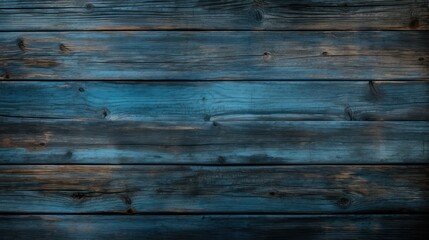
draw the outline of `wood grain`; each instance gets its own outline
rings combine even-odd
[[[400,82],[374,81],[347,81],[343,82],[319,81],[298,82],[270,81],[239,82],[235,81],[212,82],[214,81],[200,82],[185,81],[179,82],[88,82],[79,81],[59,82],[43,82],[33,81],[17,82],[0,82],[0,117],[20,119],[22,121],[34,121],[48,119],[89,120],[100,120],[107,119],[111,121],[128,120],[147,122],[190,122],[234,120],[261,120],[280,121],[321,120],[406,121],[416,121],[429,120],[429,81]],[[103,110],[109,114],[104,117]]]
[[[30,122],[21,122],[17,120],[0,123],[0,148],[2,153],[0,159],[3,164],[19,163],[153,163],[174,164],[179,163],[196,164],[277,164],[296,163],[300,164],[321,163],[427,163],[429,154],[427,147],[429,122],[425,121],[376,122],[342,121],[241,121],[234,120],[212,121],[200,120],[200,123],[183,123],[116,121],[76,121],[50,120]]]
[[[5,213],[136,213],[166,212],[173,213],[190,212],[269,213],[367,213],[429,212],[429,204],[427,200],[429,192],[429,165],[389,166],[298,166],[234,167],[169,166],[140,165],[128,166],[98,165],[93,166],[83,165],[36,165],[16,166],[0,166],[0,212]]]
[[[152,31],[148,32],[132,31],[113,31],[109,32],[0,32],[0,49],[2,53],[0,60],[0,77],[6,80],[21,79],[93,80],[268,80],[427,80],[429,75],[429,31],[344,32],[320,31],[259,32],[255,31]]]
[[[179,239],[224,239],[226,235],[230,239],[294,239],[299,240],[304,239],[336,239],[340,240],[349,239],[420,239],[425,240],[429,232],[429,224],[427,220],[428,215],[411,215],[402,214],[398,215],[160,215],[109,216],[101,215],[25,215],[21,216],[11,215],[0,215],[0,230],[3,239],[71,239]]]
[[[417,30],[429,30],[429,18],[428,5],[426,0],[403,0],[399,1],[389,0],[350,0],[346,1],[324,0],[272,0],[268,1],[234,0],[213,1],[209,0],[165,0],[161,1],[139,0],[120,1],[116,0],[93,0],[89,1],[77,0],[59,0],[55,1],[41,0],[36,1],[26,0],[0,0],[0,29],[4,31],[31,30],[154,30],[186,29],[191,30],[223,29],[236,30]]]

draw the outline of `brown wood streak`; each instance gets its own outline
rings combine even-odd
[[[107,165],[87,166],[83,165],[31,166],[0,166],[0,212],[26,213],[30,212],[51,213],[84,213],[103,212],[134,213],[157,212],[226,212],[247,213],[251,212],[300,213],[373,212],[429,212],[429,206],[427,200],[429,190],[428,165],[398,166],[293,166],[237,167],[165,166],[142,165],[138,166],[111,166]]]
[[[327,31],[272,31],[268,32],[254,31],[206,31],[202,32],[190,31],[112,31],[108,32],[16,32],[0,33],[0,49],[2,53],[0,60],[0,74],[4,80],[16,79],[95,80],[273,80],[427,80],[429,75],[429,49],[427,43],[429,39],[429,32],[423,31],[345,32]]]
[[[348,1],[344,2],[332,0],[276,0],[266,1],[232,0],[225,1],[195,0],[180,1],[170,0],[157,1],[145,0],[130,0],[126,1],[110,0],[75,1],[61,0],[54,1],[40,0],[36,1],[4,0],[0,2],[0,26],[2,30],[152,30],[169,30],[174,29],[203,30],[212,29],[247,30],[428,30],[429,20],[427,1],[421,0],[404,0],[400,1],[386,0],[372,0]]]

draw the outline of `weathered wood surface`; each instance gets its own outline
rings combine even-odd
[[[50,120],[31,122],[16,121],[0,122],[0,148],[2,153],[0,159],[3,164],[19,163],[157,163],[174,164],[178,163],[197,164],[240,164],[329,163],[427,163],[429,158],[428,144],[429,140],[429,122],[425,121],[372,122],[364,121],[239,121],[235,120],[211,121],[202,120],[198,123],[181,123],[118,121],[74,121]]]
[[[429,81],[400,82],[396,81],[368,81],[340,82],[322,81],[300,82],[266,81],[244,82],[225,81],[221,82],[125,82],[40,82],[36,81],[14,82],[0,82],[0,117],[21,119],[23,121],[34,121],[48,119],[91,120],[107,119],[111,121],[122,120],[129,120],[147,122],[192,122],[234,120],[268,120],[272,121],[299,120],[332,120],[399,121],[429,120]],[[103,110],[109,113],[106,117]]]
[[[54,166],[40,165],[0,166],[0,213],[93,213],[97,212],[110,213],[194,212],[263,213],[366,213],[429,212],[429,203],[427,199],[429,195],[429,165],[343,166],[305,166],[223,167],[134,165],[130,166],[98,165],[93,166],[83,165],[58,165]]]
[[[113,80],[291,80],[307,80],[311,79],[348,80],[427,80],[429,75],[429,31],[393,31],[377,32],[293,31],[284,32],[274,31],[267,32],[255,31],[206,31],[202,32],[188,31],[112,31],[106,32],[0,32],[0,73],[1,79],[24,79]]]
[[[27,30],[121,30],[185,29],[200,30],[205,29],[254,30],[406,30],[429,30],[429,8],[427,0],[404,0],[400,1],[388,0],[349,0],[345,1],[327,0],[276,0],[264,1],[242,0],[225,0],[221,1],[203,0],[165,0],[161,1],[141,0],[130,0],[126,1],[112,0],[59,0],[55,1],[41,0],[36,1],[28,0],[0,0],[0,30],[6,31]]]
[[[340,240],[349,239],[419,239],[426,240],[429,233],[428,215],[408,215],[402,214],[398,215],[143,215],[126,216],[92,215],[0,215],[0,231],[4,240],[27,239],[144,239],[225,239],[225,235],[230,239],[294,239],[298,240],[307,239],[336,239]]]

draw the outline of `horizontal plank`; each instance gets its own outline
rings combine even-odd
[[[30,1],[12,0],[0,0],[0,29],[7,31],[16,30],[96,30],[116,29],[118,30],[189,29],[270,30],[401,30],[429,29],[429,17],[427,1],[423,0],[403,0],[399,1],[389,0],[350,0],[346,1],[324,0],[292,0],[286,1],[280,0],[262,1],[240,0],[217,1],[205,0],[188,0],[184,1],[168,0],[159,1],[143,0],[130,0],[126,1],[108,0],[75,1],[65,0],[50,1],[46,0]]]
[[[244,82],[240,81],[172,82],[86,82],[79,81],[55,82],[28,81],[24,82],[0,81],[0,117],[21,119],[23,121],[35,121],[43,119],[98,120],[106,118],[112,121],[118,120],[180,122],[222,121],[227,119],[244,120],[361,120],[369,121],[378,120],[390,121],[405,120],[429,120],[429,81],[343,81],[310,81],[306,82],[264,81]]]
[[[49,120],[26,122],[10,119],[0,122],[0,159],[2,164],[33,163],[96,163],[119,164],[125,163],[200,164],[280,164],[295,163],[299,164],[318,163],[428,163],[429,121],[400,121],[396,122],[380,121],[258,121],[235,120],[204,121],[188,123],[184,122],[173,122],[111,121]]]
[[[354,123],[298,122],[255,124],[226,123],[216,126],[209,124],[205,126],[161,125],[155,126],[126,123],[119,124],[109,123],[73,123],[68,122],[59,124],[20,124],[0,125],[2,131],[1,154],[2,163],[148,163],[246,164],[289,163],[405,163],[426,163],[428,159],[428,122],[372,123]]]
[[[429,75],[429,49],[426,44],[429,40],[429,31],[342,32],[298,31],[279,32],[275,31],[268,32],[254,31],[207,31],[203,32],[187,31],[113,31],[109,32],[0,32],[0,77],[6,80],[14,79],[99,80],[263,80],[326,80],[427,80]]]
[[[422,239],[426,240],[429,234],[429,223],[426,215],[408,215],[403,214],[399,215],[200,215],[178,215],[174,216],[164,215],[146,215],[122,216],[96,215],[0,215],[0,230],[3,239],[113,239],[221,239],[248,239],[336,239],[340,240],[347,239]]]
[[[103,165],[27,165],[23,166],[3,165],[0,169],[0,213],[85,213],[106,212],[127,213],[181,212],[276,213],[368,213],[429,212],[429,203],[427,199],[429,192],[429,165],[400,166],[398,165],[376,166],[335,166],[314,165],[310,166],[221,167],[142,165],[125,166]]]

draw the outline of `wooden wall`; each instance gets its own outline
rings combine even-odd
[[[0,165],[0,239],[427,239],[429,235],[429,76],[429,2],[425,0],[218,0],[123,0],[0,0]]]

